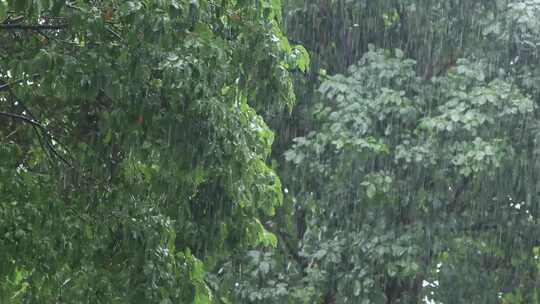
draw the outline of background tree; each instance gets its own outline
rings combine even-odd
[[[537,303],[537,178],[536,174],[538,79],[538,34],[535,28],[539,5],[537,1],[323,1],[287,1],[285,14],[287,32],[290,39],[305,45],[313,62],[307,75],[297,75],[295,83],[299,102],[291,118],[276,121],[279,137],[273,153],[277,159],[286,158],[279,167],[284,186],[289,191],[276,219],[281,230],[280,237],[287,240],[279,253],[261,255],[270,267],[262,267],[259,257],[249,270],[265,271],[266,281],[256,286],[247,282],[245,289],[252,286],[254,295],[263,286],[275,290],[286,290],[281,297],[292,303],[413,303],[433,301],[443,303]],[[273,303],[277,298],[267,291],[266,303]]]

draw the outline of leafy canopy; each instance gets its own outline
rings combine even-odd
[[[293,69],[305,70],[308,64],[307,52],[301,46],[291,46],[281,31],[281,1],[198,1],[176,0],[150,1],[33,1],[0,1],[0,83],[5,86],[0,95],[0,247],[0,302],[19,303],[36,302],[119,303],[211,303],[218,297],[226,302],[228,292],[219,293],[217,284],[229,284],[208,279],[208,274],[255,245],[276,246],[276,237],[264,228],[259,219],[262,215],[272,215],[282,199],[280,180],[266,162],[274,136],[256,111],[275,111],[295,103],[289,71]]]

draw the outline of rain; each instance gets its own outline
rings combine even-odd
[[[224,303],[361,304],[540,303],[540,58],[540,0],[446,0],[256,0],[238,1],[198,0],[106,0],[102,1],[0,0],[0,303]]]

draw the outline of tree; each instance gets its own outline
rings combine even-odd
[[[334,75],[322,84],[320,91],[333,102],[318,108],[316,115],[321,127],[318,131],[297,139],[293,148],[285,156],[314,179],[303,177],[302,183],[308,183],[313,198],[303,204],[311,211],[309,230],[304,237],[303,253],[311,262],[313,271],[323,272],[321,286],[337,285],[335,291],[343,302],[367,299],[375,303],[388,302],[417,303],[425,296],[446,302],[456,298],[460,301],[497,301],[498,288],[532,284],[529,271],[515,279],[516,283],[506,286],[501,284],[513,276],[513,266],[504,263],[513,253],[503,253],[508,243],[523,252],[532,252],[536,234],[531,233],[518,237],[512,227],[516,225],[525,230],[534,230],[533,221],[524,214],[515,213],[511,201],[528,210],[532,207],[515,183],[528,174],[528,169],[515,166],[515,158],[527,161],[529,136],[516,137],[533,119],[534,103],[504,78],[485,78],[483,65],[463,60],[445,76],[424,84],[414,71],[414,61],[405,59],[399,50],[392,56],[387,52],[372,50],[356,65],[352,66],[348,76]],[[439,282],[432,289],[436,294],[431,296],[421,282]],[[482,271],[489,268],[489,277]]]
[[[233,283],[213,280],[211,274],[229,263],[236,272],[235,257],[256,245],[275,246],[276,238],[261,225],[260,216],[273,214],[282,199],[280,180],[266,162],[274,136],[255,110],[267,111],[293,105],[295,99],[288,70],[305,68],[308,60],[304,48],[290,45],[280,30],[280,1],[191,1],[177,0],[155,1],[0,1],[1,94],[0,105],[0,302],[117,303],[203,303],[227,301],[229,291],[218,286]]]
[[[537,147],[538,58],[536,22],[539,10],[537,1],[288,1],[286,13],[288,36],[306,47],[313,60],[308,76],[298,75],[296,84],[298,103],[292,118],[281,121],[279,146],[275,153],[283,152],[288,162],[281,162],[280,175],[289,193],[276,221],[287,229],[280,236],[293,244],[265,258],[271,266],[266,274],[267,280],[258,285],[278,290],[277,282],[286,287],[285,298],[292,303],[418,303],[423,301],[441,303],[534,303],[538,302],[537,237]],[[275,303],[278,296],[270,296],[254,302]],[[248,270],[263,270],[259,258]],[[294,136],[293,147],[286,149]]]

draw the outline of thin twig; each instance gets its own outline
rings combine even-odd
[[[16,128],[15,130],[8,134],[5,138],[5,140],[9,139],[9,138],[18,132],[18,131]]]
[[[123,38],[116,32],[112,29],[108,27],[106,27],[107,31],[112,34],[112,35],[123,43],[125,42]]]
[[[27,78],[22,78],[17,80],[16,80],[2,84],[0,86],[0,92],[5,91],[6,91],[10,90],[11,86],[15,84],[17,84],[25,80]]]
[[[20,78],[15,80],[0,84],[0,92],[5,91],[10,91],[10,95],[11,93],[13,96],[13,92],[11,90],[13,85],[14,85],[18,84],[26,80],[29,80],[34,79],[39,77],[39,75],[38,74],[35,74],[30,77],[26,77]]]

